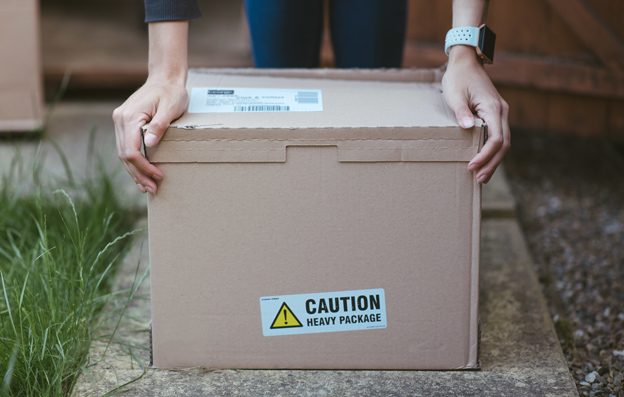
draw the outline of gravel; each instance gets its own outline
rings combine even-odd
[[[518,207],[518,212],[549,306],[561,343],[581,396],[624,396],[623,380],[624,376],[624,152],[615,145],[602,139],[540,133],[519,132],[515,134],[512,149],[505,163],[507,172]]]

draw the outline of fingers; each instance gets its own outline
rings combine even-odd
[[[488,183],[498,166],[502,161],[511,146],[511,135],[508,120],[509,105],[503,100],[501,100],[502,106],[502,111],[501,115],[502,127],[503,143],[501,148],[489,162],[479,170],[476,176],[477,180],[482,179],[481,183]]]
[[[139,189],[144,192],[146,191],[153,194],[157,192],[158,188],[157,181],[159,182],[163,179],[149,178],[143,171],[132,163],[128,162],[126,164],[126,168],[130,174],[134,179],[136,184]]]
[[[468,164],[468,169],[473,172],[476,180],[480,183],[487,183],[508,150],[510,143],[510,132],[508,122],[508,105],[500,96],[482,66],[474,63],[459,62],[450,62],[442,80],[444,98],[454,112],[460,126],[464,128],[470,128],[474,126],[474,117],[471,110],[487,123],[488,139],[479,152]]]
[[[488,126],[488,138],[482,149],[471,161],[468,166],[468,169],[475,172],[475,178],[480,183],[487,183],[504,157],[510,146],[510,131],[508,123],[508,105],[501,97],[499,100],[481,107],[477,113],[484,119]]]
[[[445,92],[446,101],[449,106],[454,111],[458,124],[463,128],[471,128],[475,126],[475,121],[473,113],[470,109],[468,105],[468,101],[466,96],[456,91]]]
[[[141,191],[156,192],[159,183],[164,177],[163,173],[146,159],[141,152],[141,148],[144,138],[146,146],[154,146],[159,142],[172,121],[184,113],[188,102],[188,95],[183,81],[161,82],[155,83],[148,80],[142,87],[130,96],[127,101],[113,112],[118,154],[130,174]],[[145,126],[145,137],[142,136],[141,129]]]
[[[139,113],[133,114],[121,107],[114,111],[113,116],[115,123],[115,130],[116,134],[118,155],[129,173],[137,185],[140,191],[155,194],[158,187],[157,183],[161,181],[164,176],[162,172],[145,158],[141,152],[141,128],[145,123],[147,115]]]
[[[146,146],[151,147],[156,146],[173,120],[179,116],[179,112],[177,107],[164,102],[159,104],[157,111],[151,120],[146,126],[146,130],[144,140]]]

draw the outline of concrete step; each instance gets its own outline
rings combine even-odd
[[[533,268],[522,233],[515,218],[514,202],[503,172],[499,170],[489,184],[484,187],[480,303],[481,333],[480,358],[482,369],[478,371],[285,371],[235,370],[158,370],[149,368],[150,354],[149,327],[150,317],[148,263],[145,234],[137,238],[116,279],[115,288],[129,299],[118,299],[104,310],[100,318],[102,332],[92,344],[88,366],[78,381],[74,392],[74,396],[99,396],[114,390],[126,396],[182,396],[239,395],[243,396],[280,395],[332,395],[357,396],[361,395],[462,396],[574,396],[578,395],[564,359]],[[90,131],[94,130],[92,145],[106,170],[117,170],[115,181],[128,206],[144,208],[145,198],[135,192],[134,184],[119,164],[115,153],[114,132],[110,115],[116,103],[62,103],[53,111],[48,124],[47,139],[54,139],[66,154],[74,175],[79,178],[86,175]],[[64,174],[62,162],[47,140],[40,142],[36,141],[0,142],[0,170],[7,170],[11,160],[19,150],[25,164],[44,152],[49,154],[44,160],[44,174],[54,178]]]
[[[133,382],[120,389],[125,396],[180,396],[239,395],[246,396],[275,395],[392,395],[443,396],[451,395],[500,396],[576,396],[577,392],[561,350],[543,300],[540,288],[533,272],[522,234],[515,219],[485,219],[483,223],[482,260],[480,308],[481,324],[480,371],[320,371],[206,370],[202,369],[180,370],[149,369],[149,278],[144,278],[106,354],[107,336],[93,344],[90,359],[94,364],[85,371],[77,384],[75,396],[104,394],[127,382]],[[147,269],[147,251],[142,239],[138,239],[134,250],[126,260],[118,282],[118,288],[130,288],[137,285],[136,273],[143,274]],[[120,307],[108,309],[106,322],[114,326]]]

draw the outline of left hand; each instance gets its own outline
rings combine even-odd
[[[447,103],[455,113],[459,125],[463,128],[472,128],[475,123],[475,114],[487,123],[487,140],[480,152],[469,162],[468,169],[474,173],[476,180],[480,183],[487,183],[510,147],[510,130],[508,122],[509,107],[506,101],[501,97],[483,68],[476,56],[474,48],[458,45],[452,47],[449,54],[449,62],[442,80],[443,95]]]

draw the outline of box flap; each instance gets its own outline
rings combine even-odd
[[[190,129],[253,128],[326,128],[397,127],[454,127],[458,125],[452,112],[445,103],[441,95],[440,85],[436,83],[359,81],[289,78],[280,77],[198,73],[190,71],[187,85],[189,89],[196,87],[223,88],[264,88],[317,89],[322,91],[323,112],[273,112],[223,113],[187,113],[170,125],[175,128]]]
[[[219,74],[257,76],[266,76],[311,79],[309,78],[340,80],[403,82],[417,82],[428,83],[441,82],[443,71],[442,69],[419,69],[415,68],[397,69],[341,69],[337,68],[297,69],[277,69],[255,68],[226,68],[222,69],[216,68],[197,68],[190,71],[194,74]]]
[[[358,129],[351,128],[321,129],[297,129],[260,131],[248,129],[210,130],[218,133],[207,139],[201,133],[207,130],[189,130],[171,129],[167,132],[173,136],[154,148],[148,148],[147,155],[152,163],[173,162],[285,162],[287,157],[287,148],[294,146],[335,146],[337,150],[337,160],[343,162],[412,161],[469,161],[477,152],[479,148],[480,126],[468,131],[458,128],[420,128],[412,127],[372,128]],[[260,133],[262,138],[254,137]]]
[[[222,90],[241,88],[294,89],[320,90],[322,94],[322,111],[295,112],[234,112],[186,113],[171,125],[158,147],[147,149],[147,157],[153,162],[286,162],[286,149],[290,146],[337,146],[338,161],[360,162],[383,161],[468,161],[478,152],[481,123],[471,131],[460,129],[452,112],[442,98],[435,71],[413,71],[364,70],[360,71],[298,70],[234,70],[193,70],[189,73],[188,84],[189,91],[198,87]],[[369,78],[380,79],[385,78],[394,81],[368,81]],[[357,76],[361,80],[344,80],[348,76]]]

